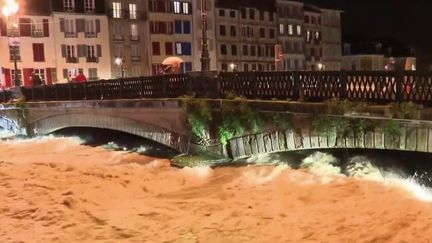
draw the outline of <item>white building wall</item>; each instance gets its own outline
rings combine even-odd
[[[83,69],[84,75],[89,76],[89,69],[94,67],[97,71],[97,77],[100,79],[109,79],[112,77],[111,70],[111,55],[109,47],[108,17],[104,15],[90,15],[78,14],[54,13],[53,19],[54,23],[54,44],[57,72],[57,79],[59,83],[65,83],[74,78],[74,74],[71,70]],[[100,32],[98,33],[96,38],[86,38],[84,32],[77,33],[77,37],[67,38],[64,32],[61,32],[60,23],[60,19],[72,19],[76,24],[76,19],[93,20],[99,19],[100,23]],[[87,62],[86,57],[79,57],[77,63],[67,63],[66,58],[62,56],[62,45],[75,45],[75,55],[78,56],[78,45],[90,45],[94,46],[101,45],[102,54],[97,54],[99,57],[97,63]],[[70,71],[68,79],[65,77],[64,72],[66,69]]]

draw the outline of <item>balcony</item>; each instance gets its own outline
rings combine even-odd
[[[89,77],[88,80],[91,81],[97,81],[101,78],[97,77]]]
[[[20,62],[21,60],[21,56],[19,55],[16,56],[16,61]],[[14,56],[12,56],[14,55],[10,56],[10,62],[14,62],[15,60],[14,61]]]
[[[88,63],[98,63],[99,60],[98,57],[86,57],[87,64]]]
[[[12,29],[8,29],[8,37],[20,37],[20,30],[16,28],[10,28]]]
[[[136,62],[142,61],[141,60],[141,56],[131,56],[131,61]]]
[[[78,58],[76,57],[66,57],[66,63],[78,63]]]
[[[37,38],[45,37],[44,36],[43,30],[33,30],[32,33],[32,37]]]
[[[73,6],[64,6],[63,10],[66,12],[74,12],[75,10]]]
[[[139,41],[139,36],[137,35],[131,35],[130,38],[131,41]]]
[[[97,38],[97,33],[95,32],[85,32],[85,38]]]
[[[123,35],[121,35],[115,34],[114,36],[114,40],[117,41],[124,41],[124,39]]]
[[[75,32],[65,32],[65,38],[76,38],[77,37],[77,33]]]

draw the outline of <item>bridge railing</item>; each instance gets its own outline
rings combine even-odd
[[[317,102],[332,98],[347,99],[355,101],[368,101],[380,103],[411,101],[427,105],[432,104],[432,73],[422,73],[409,71],[401,72],[371,71],[352,71],[348,72],[330,71],[297,71],[293,72],[248,72],[226,73],[197,73],[116,79],[82,83],[70,83],[28,87],[20,87],[27,101],[87,100],[131,99],[146,98],[173,98],[193,94],[202,97],[225,98],[227,94],[231,93],[253,99],[303,100],[313,102]],[[5,102],[11,99],[10,91],[1,91],[0,96],[0,101]]]

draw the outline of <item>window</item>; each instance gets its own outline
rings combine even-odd
[[[176,55],[188,55],[188,56],[192,55],[192,48],[191,43],[186,42],[180,43],[182,42],[177,42],[175,46],[176,48]]]
[[[191,34],[191,25],[190,21],[183,21],[183,33],[186,34]]]
[[[247,72],[249,68],[248,69],[248,65],[246,62],[244,65],[244,70],[243,71]]]
[[[173,55],[173,43],[171,42],[166,42],[165,45],[165,51],[166,55]]]
[[[73,45],[66,45],[66,57],[69,58],[74,58],[76,57],[75,46]]]
[[[174,23],[174,32],[177,34],[182,34],[182,21],[180,20],[175,20]]]
[[[219,27],[220,31],[219,29],[220,36],[225,36],[226,34],[226,30],[225,25],[220,25]]]
[[[11,76],[12,80],[22,80],[22,73],[20,69],[16,70],[18,71],[17,74],[17,78],[15,78],[16,74],[15,76],[15,70],[13,69],[11,69]]]
[[[224,9],[220,9],[219,12],[219,16],[224,17],[225,15],[225,10]]]
[[[34,61],[37,62],[43,62],[45,61],[44,52],[44,44],[42,43],[33,43],[33,53]]]
[[[86,35],[93,34],[97,33],[96,32],[95,24],[94,20],[85,20],[85,31]]]
[[[89,80],[92,81],[97,80],[98,78],[97,72],[97,68],[89,68],[88,71]]]
[[[64,25],[65,29],[65,33],[68,34],[75,35],[75,20],[73,19],[65,19],[64,21],[65,27]]]
[[[265,38],[265,28],[260,28],[260,38]]]
[[[316,31],[315,34],[315,40],[320,40],[320,32]]]
[[[88,58],[92,58],[96,57],[96,53],[95,46],[91,45],[87,45],[86,48],[86,57]]]
[[[95,8],[95,0],[85,0],[84,4],[84,8],[85,12],[94,12]]]
[[[129,11],[130,19],[137,19],[136,4],[129,4]]]
[[[139,66],[132,66],[132,76],[134,77],[138,77],[142,75],[141,72],[141,67]]]
[[[243,45],[243,56],[247,56],[248,54],[248,46],[247,45]]]
[[[132,59],[134,57],[138,57],[140,56],[139,49],[138,45],[131,45],[131,55]]]
[[[176,43],[176,55],[182,55],[182,43]]]
[[[116,45],[115,48],[115,57],[121,57],[122,59],[123,55],[123,46],[121,45]]]
[[[74,9],[74,0],[64,0],[64,10],[67,11],[73,11]]]
[[[221,66],[221,70],[223,71],[227,71],[228,67],[227,63],[222,63]]]
[[[152,42],[152,51],[153,55],[160,55],[160,43],[158,42]]]
[[[261,10],[259,12],[259,18],[262,22],[264,20],[264,16],[265,12]]]
[[[250,19],[254,20],[255,18],[255,13],[254,9],[249,9],[249,11]]]
[[[231,52],[232,56],[237,56],[237,46],[235,45],[231,45]]]
[[[224,44],[222,44],[220,49],[221,51],[220,50],[221,54],[222,55],[227,55],[227,46]]]
[[[46,80],[45,69],[33,69],[33,71],[35,74],[35,75],[39,76],[40,80],[41,78],[42,83],[45,83]]]
[[[256,56],[256,46],[252,45],[251,46],[251,56]]]
[[[288,33],[289,35],[293,35],[294,34],[293,25],[291,24],[289,25],[288,26]]]
[[[231,18],[235,18],[236,16],[236,12],[232,10],[230,12],[230,16]]]
[[[269,12],[269,18],[270,22],[273,22],[274,21],[274,17],[273,13]]]
[[[309,42],[311,41],[311,32],[309,29],[306,33],[306,41]]]
[[[190,14],[189,11],[189,7],[190,3],[184,2],[182,3],[183,9],[183,14]]]
[[[178,13],[177,14],[181,13],[181,11],[180,7],[181,3],[178,1],[174,1],[173,5],[174,3],[174,13]]]
[[[297,25],[297,35],[300,36],[301,34],[301,26],[299,25]]]
[[[242,19],[246,19],[246,10],[247,9],[243,8],[241,10],[241,17]]]
[[[269,32],[269,37],[273,39],[275,38],[275,30],[274,29],[270,29]]]
[[[17,61],[21,60],[20,52],[20,48],[19,47],[15,47],[13,48],[9,48],[10,59],[11,61],[17,59],[15,60],[19,60]]]
[[[42,37],[44,36],[43,29],[43,25],[42,20],[32,20],[31,26],[32,30],[32,36],[35,37]]]
[[[282,36],[284,33],[284,25],[283,24],[279,24],[279,32]]]
[[[119,2],[113,2],[113,11],[112,9],[113,13],[113,18],[121,18],[121,3]]]
[[[236,35],[236,27],[235,26],[231,26],[230,29],[230,31],[231,37],[235,37]]]
[[[304,22],[307,23],[309,23],[309,16],[305,16],[304,18],[305,18]]]
[[[138,28],[137,24],[133,23],[132,25],[131,23],[131,40],[137,40],[139,39]]]

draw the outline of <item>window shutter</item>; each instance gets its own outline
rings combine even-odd
[[[65,22],[64,18],[60,18],[60,30],[61,32],[65,32]]]
[[[48,19],[43,19],[43,29],[44,37],[49,37],[49,24]]]
[[[68,69],[63,69],[63,78],[68,79]]]
[[[37,62],[43,62],[45,61],[44,54],[44,47],[43,43],[33,43],[33,51],[34,61]]]
[[[66,57],[66,45],[61,45],[61,47],[62,57]]]
[[[173,43],[171,42],[166,42],[165,45],[166,55],[173,55]]]
[[[11,77],[10,69],[5,69],[4,67],[3,72],[5,76],[5,83],[6,87],[10,87],[12,86],[12,82]]]
[[[85,32],[85,20],[83,19],[76,19],[76,29],[78,33],[81,32]]]
[[[77,46],[78,52],[78,57],[86,57],[86,47],[87,49],[86,45],[79,45]]]
[[[191,30],[190,21],[184,21],[183,24],[183,33],[186,34],[190,34],[191,32]]]
[[[52,80],[52,75],[51,68],[46,68],[45,74],[46,76],[46,84],[51,85],[53,83]]]
[[[98,19],[97,18],[95,22],[96,28],[96,33],[100,33],[100,26],[101,28],[100,24],[100,20]]]
[[[182,32],[182,24],[180,20],[175,20],[174,24],[175,28],[175,33],[177,34],[181,34]]]
[[[7,30],[6,21],[2,18],[0,18],[0,31],[2,36],[7,36]]]
[[[101,45],[98,44],[97,47],[97,55],[96,53],[97,57],[102,57],[102,50]]]
[[[23,74],[24,86],[29,86],[33,85],[33,83],[31,79],[31,74],[32,76],[33,69],[29,68],[23,68]]]

